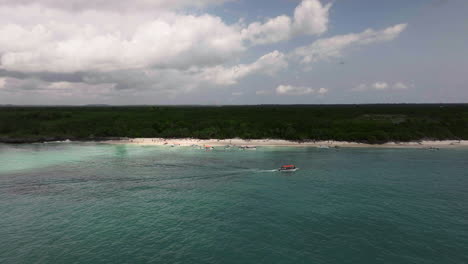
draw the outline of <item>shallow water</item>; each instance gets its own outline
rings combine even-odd
[[[188,148],[148,147],[121,145],[61,143],[12,146],[0,145],[0,263],[439,263],[468,263],[468,150],[368,149],[262,148],[256,151],[220,150],[209,152]],[[301,169],[293,173],[282,173],[272,170],[286,163],[296,164]]]

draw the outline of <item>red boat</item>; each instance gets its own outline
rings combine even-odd
[[[280,166],[282,167],[278,169],[279,171],[284,172],[291,172],[296,171],[299,169],[294,165],[282,165],[284,166]]]

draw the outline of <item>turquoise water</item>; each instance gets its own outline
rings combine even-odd
[[[0,263],[328,263],[468,263],[468,150],[355,149],[261,148],[256,151],[221,151],[206,152],[189,148],[149,147],[119,145],[65,144],[0,145]],[[279,173],[271,170],[285,163],[294,163],[301,169],[293,173]]]

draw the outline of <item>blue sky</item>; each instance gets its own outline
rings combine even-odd
[[[114,1],[101,0],[96,4],[80,0],[72,0],[66,4],[57,0],[24,0],[20,6],[16,1],[2,0],[0,6],[0,104],[277,104],[394,103],[468,103],[468,0],[414,0],[410,1],[342,0],[331,1],[307,0],[263,0],[249,1],[203,0],[199,1],[175,0],[135,1],[131,6],[120,0]]]

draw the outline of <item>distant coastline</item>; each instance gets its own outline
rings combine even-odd
[[[228,139],[205,139],[183,138],[125,138],[111,137],[89,138],[73,139],[75,138],[49,137],[47,138],[0,138],[0,143],[9,144],[55,143],[65,143],[80,142],[87,143],[124,144],[147,146],[161,146],[186,147],[190,146],[209,147],[223,147],[227,146],[238,147],[306,147],[329,148],[468,148],[468,140],[427,140],[404,142],[389,142],[372,144],[364,142],[356,142],[329,140],[306,140],[298,141],[278,139],[242,139],[238,138]]]
[[[208,144],[213,141],[208,139],[227,139],[231,138],[268,140],[269,139],[281,139],[280,145],[324,145],[327,140],[333,140],[339,143],[326,145],[358,145],[403,145],[395,142],[449,141],[452,147],[459,140],[468,140],[468,104],[460,105],[312,105],[254,106],[225,106],[221,107],[209,106],[192,107],[187,106],[107,107],[0,107],[0,143],[32,143],[70,140],[75,141],[108,141],[132,138],[164,138],[170,140],[174,138],[191,138],[207,140]],[[268,144],[260,140],[256,145]],[[407,143],[411,146],[420,143]],[[247,145],[249,141],[238,144]]]
[[[125,138],[113,137],[80,138],[66,137],[0,137],[0,143],[9,144],[26,144],[37,143],[60,142],[66,142],[70,141],[75,142],[104,142],[116,140],[125,140]]]
[[[275,139],[256,139],[252,140],[238,139],[221,139],[223,140],[213,139],[206,140],[200,139],[193,139],[189,138],[183,139],[146,138],[132,138],[133,139],[103,141],[104,143],[115,144],[130,144],[146,146],[160,146],[185,147],[189,146],[212,147],[223,147],[227,146],[236,147],[306,147],[329,148],[372,148],[376,147],[385,148],[468,148],[468,140],[454,140],[434,141],[426,140],[414,142],[389,142],[381,144],[372,144],[355,142],[337,141],[330,140],[326,141],[294,141]]]

